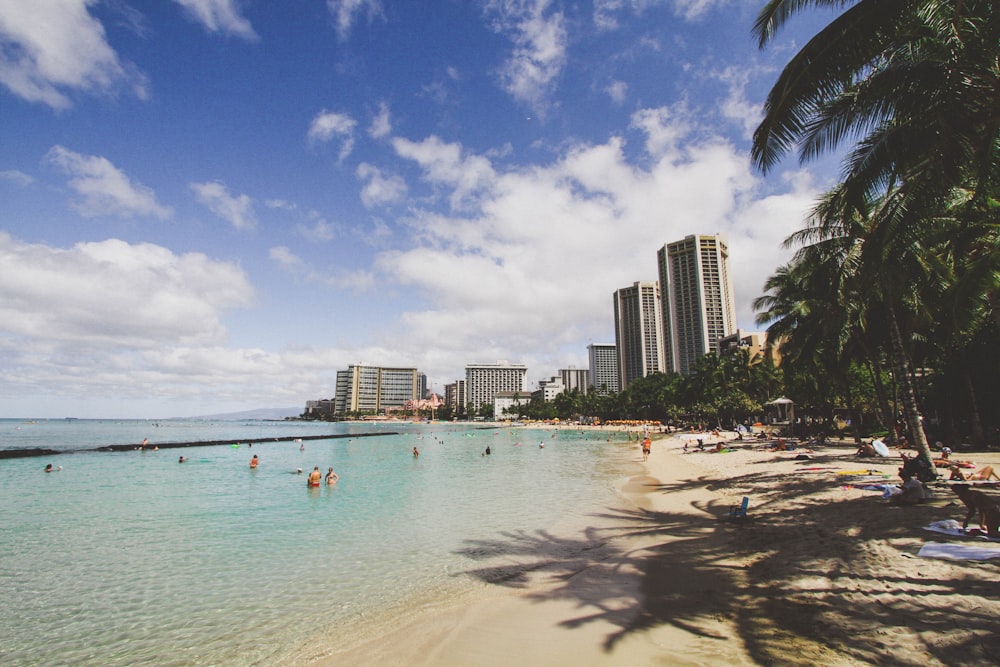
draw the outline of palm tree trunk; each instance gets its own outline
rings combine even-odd
[[[895,432],[893,426],[892,412],[884,384],[881,375],[881,365],[867,342],[862,337],[860,340],[866,356],[865,362],[872,380],[877,402],[878,416],[882,424],[888,431],[887,440],[890,445],[895,444]]]
[[[985,434],[977,401],[976,394],[970,373],[968,367],[965,363],[961,363],[961,370],[963,379],[968,393],[972,434],[971,435],[974,444],[981,445],[985,442]],[[962,354],[963,358],[967,355]]]
[[[914,446],[925,459],[932,470],[934,469],[933,459],[920,417],[915,391],[908,368],[910,364],[903,342],[894,306],[890,304],[888,308],[890,336],[892,344],[893,356],[893,364],[901,395],[906,423],[914,441]]]

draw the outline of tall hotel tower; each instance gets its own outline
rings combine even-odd
[[[497,393],[506,392],[524,393],[524,382],[527,370],[525,365],[512,365],[505,361],[499,361],[495,364],[471,364],[466,366],[466,408],[469,413],[479,409],[483,404],[493,404]],[[523,395],[525,403],[530,397],[530,392]]]
[[[619,392],[619,379],[617,349],[614,344],[589,344],[588,348],[589,368],[589,379],[597,394],[614,394]]]
[[[718,341],[736,330],[734,289],[729,273],[727,240],[724,235],[688,235],[683,240],[667,244],[658,251],[659,281],[661,289],[666,369],[686,375],[694,371],[697,358],[715,350]]]
[[[664,372],[662,349],[662,319],[659,286],[654,282],[635,282],[633,286],[619,289],[614,294],[614,310],[616,343],[618,356],[619,390],[624,390],[632,380],[658,372]]]

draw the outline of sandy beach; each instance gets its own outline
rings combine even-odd
[[[914,507],[889,506],[879,492],[857,488],[859,482],[895,482],[899,459],[858,459],[853,443],[832,443],[789,452],[771,452],[755,442],[735,442],[731,453],[684,452],[681,436],[655,436],[651,457],[644,462],[637,442],[633,453],[636,473],[622,483],[622,506],[608,508],[568,533],[516,535],[477,547],[492,556],[503,555],[505,564],[466,573],[489,583],[488,594],[447,607],[428,608],[399,619],[391,633],[331,649],[319,663],[326,665],[832,665],[996,665],[1000,651],[997,629],[1000,616],[1000,560],[953,560],[917,556],[923,544],[936,543],[1000,549],[1000,543],[927,531],[933,522],[964,519],[965,509],[948,487],[934,488],[930,502]],[[957,456],[1000,468],[1000,454],[992,452]],[[749,496],[749,518],[730,519],[729,508]]]

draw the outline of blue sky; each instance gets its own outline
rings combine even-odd
[[[167,417],[282,406],[333,396],[335,372],[352,363],[417,366],[437,392],[463,374],[466,363],[526,363],[531,385],[565,367],[586,368],[586,345],[613,341],[612,293],[620,287],[656,278],[656,249],[689,233],[728,234],[741,328],[754,329],[751,303],[772,271],[791,256],[780,242],[797,227],[834,170],[788,160],[765,178],[751,169],[747,151],[765,95],[783,64],[814,27],[798,21],[765,51],[757,50],[749,31],[763,0],[434,0],[160,0],[4,0],[0,13],[0,417]]]

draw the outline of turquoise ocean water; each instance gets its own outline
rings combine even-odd
[[[142,451],[69,453],[39,458],[0,459],[0,665],[212,665],[297,664],[341,640],[346,628],[369,627],[392,613],[466,595],[486,585],[468,573],[484,564],[469,557],[470,544],[545,530],[568,522],[586,523],[590,514],[616,503],[616,487],[633,463],[624,435],[609,444],[607,432],[480,429],[464,424],[325,424],[266,422],[0,420],[0,449],[45,448],[80,451],[110,444],[221,440],[343,434],[341,439],[294,441]],[[304,477],[314,466],[334,468],[342,480],[333,487],[307,488]],[[262,461],[255,471],[247,465],[253,453]],[[46,462],[63,469],[49,474],[42,472]],[[349,437],[374,431],[375,437]]]

